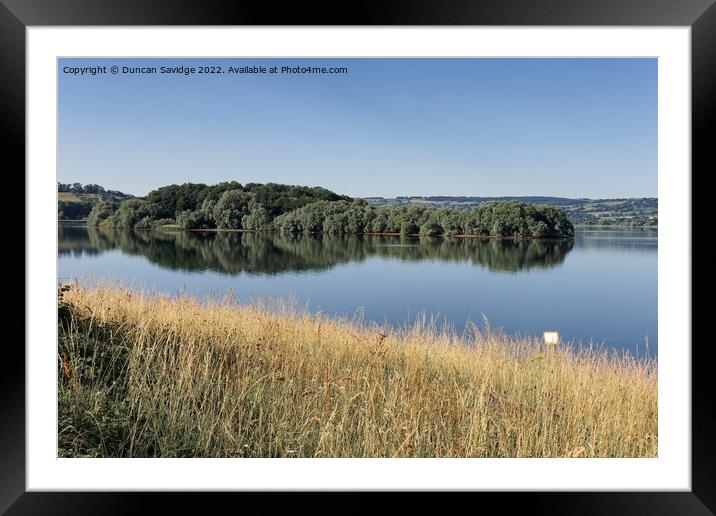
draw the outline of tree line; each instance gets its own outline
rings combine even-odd
[[[124,200],[132,197],[132,196],[116,190],[108,190],[98,184],[64,183],[58,182],[57,184],[59,193],[75,194],[58,200],[58,220],[82,220],[87,219],[93,208],[100,200],[103,200],[118,204]]]
[[[348,196],[341,196],[323,188],[286,185],[271,183],[266,184],[250,183],[244,185],[234,181],[210,185],[190,183],[166,186],[152,191],[144,198],[131,199],[120,203],[112,202],[98,203],[90,214],[87,224],[95,226],[130,228],[148,228],[172,224],[188,229],[259,229],[265,227],[278,215],[296,209],[312,202],[323,200],[328,201],[349,200]],[[247,216],[251,219],[245,227],[243,218]]]
[[[68,201],[60,200],[58,203],[58,220],[85,220],[89,215],[96,202],[92,200]]]
[[[517,201],[499,201],[478,206],[470,209],[450,208],[436,208],[416,204],[398,207],[387,206],[375,207],[362,200],[332,202],[317,202],[279,216],[272,222],[275,229],[286,232],[365,233],[418,234],[428,236],[454,236],[459,235],[544,238],[551,237],[573,237],[574,228],[561,210],[550,206],[528,204]]]
[[[78,194],[94,194],[103,197],[115,197],[120,198],[129,197],[128,195],[122,192],[114,190],[108,190],[100,185],[94,184],[88,184],[84,185],[80,183],[64,183],[58,182],[58,192],[62,192]]]
[[[89,215],[88,224],[92,226],[145,229],[169,225],[174,225],[187,229],[240,229],[247,230],[341,234],[384,233],[456,236],[463,235],[548,238],[553,237],[573,237],[574,228],[562,210],[551,206],[529,204],[517,201],[501,201],[480,205],[470,209],[429,207],[417,204],[405,206],[374,206],[363,200],[340,195],[323,188],[274,184],[226,182],[211,186],[191,183],[168,186],[152,191],[144,198],[133,198],[122,202],[104,201],[96,204]]]

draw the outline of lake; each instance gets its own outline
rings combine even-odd
[[[470,320],[482,327],[486,318],[492,327],[514,334],[540,335],[547,330],[558,330],[564,339],[579,344],[602,344],[644,355],[647,341],[649,354],[657,356],[657,232],[648,230],[577,230],[574,240],[514,240],[380,236],[295,235],[266,233],[109,230],[61,224],[58,230],[59,280],[116,280],[136,288],[168,293],[186,292],[200,297],[235,292],[241,299],[292,299],[310,310],[337,316],[353,317],[359,314],[366,320],[398,326],[413,321],[419,313],[431,315],[461,331]]]

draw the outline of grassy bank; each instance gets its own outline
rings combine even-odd
[[[562,350],[546,353],[536,343],[486,331],[458,337],[419,324],[407,331],[387,333],[377,328],[307,315],[287,307],[239,306],[229,301],[204,303],[188,298],[163,298],[109,286],[87,289],[75,285],[61,293],[58,362],[59,388],[59,456],[204,457],[639,457],[657,455],[657,375],[654,363],[595,352]]]

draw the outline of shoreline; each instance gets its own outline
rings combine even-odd
[[[434,235],[430,236],[417,233],[411,233],[405,234],[393,232],[366,232],[362,233],[340,233],[340,235],[390,236],[411,236],[435,238],[440,237],[451,238],[507,239],[526,240],[558,240],[573,239],[574,237],[565,236],[559,237],[525,237],[503,236],[479,235],[462,234],[454,235]],[[170,225],[168,226],[161,226],[154,228],[113,228],[117,229],[143,231],[180,231],[203,232],[232,232],[255,233],[282,233],[281,231],[273,230],[220,229],[218,228],[196,229],[189,229]],[[633,230],[658,231],[658,226],[638,226],[616,225],[584,225],[574,224],[574,230],[606,230],[610,229],[619,230]],[[86,220],[76,220],[67,219],[63,220],[58,220],[58,224],[73,225],[100,229],[102,226],[89,226]],[[324,234],[332,234],[323,232],[294,232],[285,234],[311,234],[315,235]]]
[[[575,238],[572,236],[549,236],[551,237],[511,236],[477,235],[466,234],[446,235],[427,235],[416,233],[376,232],[346,233],[312,232],[285,232],[278,230],[264,230],[213,228],[197,229],[191,229],[174,226],[160,226],[153,228],[106,228],[111,229],[142,231],[180,231],[206,233],[210,232],[219,233],[257,233],[268,234],[266,233],[293,235],[321,235],[344,236],[387,236],[437,238],[464,238],[487,239],[528,240],[568,240]],[[77,222],[77,226],[90,228],[103,229],[103,226],[91,226],[81,221],[59,221],[62,222]]]

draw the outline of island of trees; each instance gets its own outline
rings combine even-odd
[[[145,198],[113,199],[99,200],[88,215],[88,226],[146,229],[167,226],[189,229],[215,229],[346,234],[380,233],[385,234],[418,234],[428,236],[456,236],[461,235],[527,238],[571,238],[574,234],[573,226],[561,209],[553,206],[529,204],[518,201],[497,201],[469,208],[440,208],[416,204],[404,206],[377,206],[364,200],[336,194],[324,188],[276,184],[240,183],[232,181],[211,185],[189,183],[163,187],[150,192]]]

